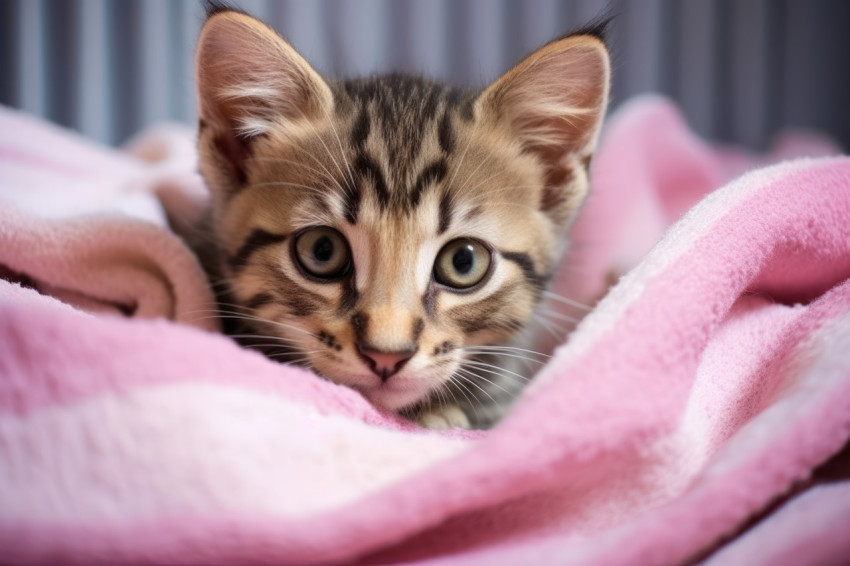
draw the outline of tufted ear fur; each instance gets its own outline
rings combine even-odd
[[[484,119],[507,128],[511,136],[518,140],[523,151],[535,155],[545,170],[545,186],[541,207],[562,222],[567,209],[574,209],[584,195],[568,194],[572,191],[587,191],[586,169],[595,147],[608,99],[610,67],[608,52],[603,41],[595,34],[577,34],[553,41],[531,54],[485,89],[476,101],[476,112]],[[579,172],[585,182],[573,183]]]
[[[304,58],[271,28],[259,20],[237,11],[222,10],[211,13],[202,28],[196,53],[196,76],[200,122],[200,139],[202,155],[205,143],[211,144],[210,149],[219,154],[231,185],[238,186],[246,181],[244,162],[250,153],[252,141],[268,132],[274,125],[290,121],[308,120],[329,111],[334,102],[329,86]]]

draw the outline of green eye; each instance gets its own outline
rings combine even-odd
[[[491,255],[490,250],[478,241],[466,238],[461,238],[450,242],[444,246],[438,254],[434,266],[434,278],[439,283],[457,289],[467,289],[481,282],[490,273]]]
[[[347,274],[350,270],[351,264],[351,254],[346,240],[340,233],[329,227],[308,228],[298,234],[295,241],[294,250],[295,259],[304,271],[309,275],[323,279],[331,279],[340,277]]]

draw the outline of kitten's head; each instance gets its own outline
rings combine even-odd
[[[480,93],[465,93],[428,80],[401,75],[327,83],[290,45],[264,23],[239,12],[224,10],[211,14],[203,27],[196,56],[200,120],[200,169],[212,192],[211,218],[221,253],[221,270],[234,302],[253,319],[267,342],[286,344],[298,360],[331,380],[358,389],[378,407],[396,411],[416,403],[451,380],[470,347],[507,341],[530,319],[563,248],[565,232],[588,191],[588,166],[608,98],[609,59],[603,42],[595,34],[578,34],[554,41],[537,50]]]

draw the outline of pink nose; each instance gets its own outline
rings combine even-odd
[[[404,366],[416,352],[416,348],[410,348],[399,351],[384,351],[366,346],[358,345],[358,350],[371,370],[385,382],[393,375],[400,371]]]

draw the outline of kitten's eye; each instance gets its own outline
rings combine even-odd
[[[296,237],[294,249],[296,260],[299,264],[308,274],[319,278],[326,279],[341,277],[349,272],[351,265],[349,247],[344,237],[334,229],[327,227],[308,228]]]
[[[437,256],[434,267],[434,277],[437,282],[456,289],[464,289],[472,287],[481,281],[489,274],[491,261],[491,252],[482,244],[472,239],[462,238],[450,242],[443,247]]]

